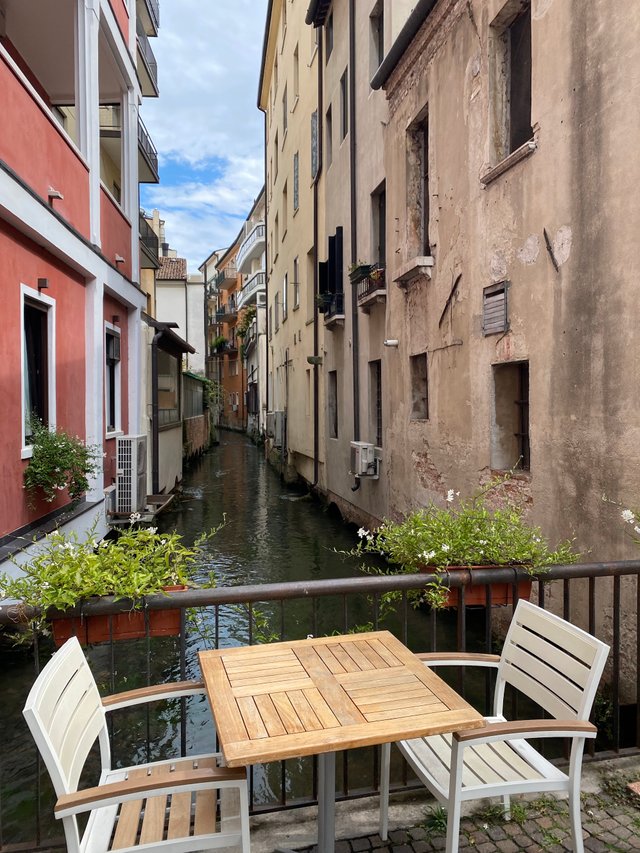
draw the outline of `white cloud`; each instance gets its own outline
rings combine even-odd
[[[236,234],[263,182],[263,117],[256,104],[267,0],[160,0],[161,27],[159,37],[151,42],[158,64],[160,99],[145,99],[141,113],[159,153],[163,185],[144,187],[143,197],[146,208],[157,207],[165,220],[167,238],[179,254],[187,257],[192,272],[213,249],[230,241]]]

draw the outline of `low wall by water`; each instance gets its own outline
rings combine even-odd
[[[200,454],[209,448],[211,441],[211,437],[210,414],[208,410],[201,415],[183,420],[183,457],[188,459]]]

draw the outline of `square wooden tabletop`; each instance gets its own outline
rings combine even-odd
[[[365,633],[199,652],[200,664],[225,760],[230,767],[327,752],[484,726],[483,717],[388,631]]]

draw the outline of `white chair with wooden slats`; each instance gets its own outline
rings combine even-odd
[[[574,852],[583,853],[580,807],[580,776],[585,739],[596,737],[596,728],[588,720],[609,649],[606,644],[566,621],[522,599],[516,609],[500,656],[447,653],[418,654],[427,666],[472,665],[497,668],[493,715],[487,718],[485,728],[398,742],[398,747],[419,778],[448,812],[446,853],[458,853],[461,802],[482,798],[502,797],[508,819],[510,794],[559,791],[568,793]],[[502,714],[506,685],[511,685],[541,707],[550,718],[509,722]],[[547,760],[528,742],[529,738],[571,738],[570,760],[567,774]],[[388,815],[390,743],[383,746],[380,792],[380,835],[387,838]]]
[[[134,690],[101,699],[94,678],[76,637],[66,642],[40,673],[29,694],[23,713],[49,772],[58,798],[54,813],[63,823],[69,853],[103,853],[107,851],[166,850],[176,853],[231,847],[250,853],[247,776],[245,768],[232,769],[220,766],[221,753],[214,753],[112,770],[106,712],[151,701],[195,695],[205,692],[202,682],[184,682]],[[97,739],[99,743],[102,767],[98,784],[94,787],[78,790],[79,780],[89,752]],[[80,832],[77,815],[90,812],[84,833]],[[217,810],[220,796],[220,818]]]

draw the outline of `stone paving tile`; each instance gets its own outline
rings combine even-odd
[[[484,814],[480,812],[462,820],[459,853],[567,853],[573,849],[567,803],[546,796],[538,800],[524,801],[523,823],[499,821],[493,812]],[[601,793],[584,795],[582,799],[582,820],[585,850],[589,853],[640,853],[640,800],[608,793],[606,785]],[[436,853],[445,849],[445,838],[443,834],[430,831],[427,810],[424,824],[390,831],[388,841],[382,841],[378,835],[366,836],[336,843],[335,853]],[[304,848],[304,853],[315,853],[315,848]]]

